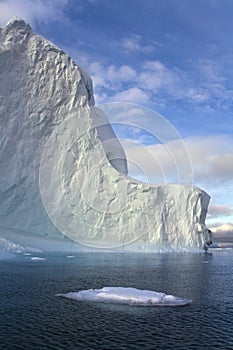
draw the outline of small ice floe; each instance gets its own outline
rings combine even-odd
[[[34,256],[34,257],[29,258],[33,261],[42,261],[46,260],[46,258]]]
[[[210,262],[205,260],[201,262],[203,263],[201,264],[208,264]]]
[[[75,258],[77,256],[73,255],[68,255],[65,257],[70,258]]]
[[[57,294],[57,296],[73,299],[80,301],[88,301],[108,303],[123,304],[131,305],[152,306],[181,306],[189,304],[193,301],[192,300],[186,299],[171,295],[166,295],[165,293],[157,292],[149,290],[141,290],[133,288],[117,287],[105,287],[101,289],[82,290],[78,292],[70,292],[66,294]]]

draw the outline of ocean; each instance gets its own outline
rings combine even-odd
[[[162,350],[233,349],[233,249],[213,249],[206,253],[133,254],[87,253],[46,253],[27,255],[19,254],[16,258],[0,261],[0,350],[108,350],[149,349]],[[184,306],[141,306],[71,300],[55,296],[58,294],[90,289],[98,289],[105,287],[129,287],[166,293],[193,300],[191,304]]]

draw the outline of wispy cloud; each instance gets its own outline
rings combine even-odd
[[[216,239],[226,241],[233,241],[233,223],[227,222],[228,223],[221,224],[215,223],[217,224],[213,225],[210,226],[211,230],[214,234],[214,239]]]
[[[127,65],[118,66],[114,65],[104,65],[97,62],[90,63],[87,68],[93,80],[94,86],[94,90],[97,95],[96,99],[99,103],[116,101],[121,102],[131,102],[140,104],[144,104],[146,102],[152,104],[153,100],[157,100],[157,104],[162,98],[162,94],[165,90],[167,95],[173,91],[176,91],[177,86],[180,82],[180,78],[178,73],[168,69],[160,61],[146,61],[137,71],[133,66]],[[102,96],[101,101],[98,101],[98,96]],[[107,99],[103,101],[103,95]]]
[[[130,65],[107,65],[97,62],[90,62],[86,69],[93,78],[95,91],[97,95],[96,100],[100,103],[120,100],[118,101],[143,103],[148,102],[150,106],[154,108],[170,106],[177,106],[177,104],[182,104],[190,108],[199,112],[224,111],[229,111],[233,104],[233,93],[225,78],[226,74],[212,62],[197,62],[197,64],[182,70],[175,67],[169,67],[159,60],[147,61],[142,62],[138,69]],[[129,90],[128,99],[126,101],[126,97]],[[101,95],[101,102],[97,99]],[[141,92],[139,97],[138,94],[139,90]],[[135,91],[135,96],[133,96],[133,91]]]
[[[115,102],[120,102],[118,101],[125,102],[137,103],[140,101],[141,104],[145,104],[149,103],[151,98],[150,97],[149,93],[142,89],[136,86],[135,86],[116,93],[112,98],[112,101]]]
[[[185,142],[191,156],[192,162],[195,169],[195,175],[196,181],[200,181],[207,183],[212,182],[216,184],[220,184],[224,182],[233,181],[233,169],[232,165],[233,159],[233,140],[232,136],[226,135],[217,135],[219,136],[205,137],[191,137],[186,139]]]
[[[19,17],[27,21],[33,26],[38,22],[48,22],[54,20],[59,20],[64,19],[63,11],[65,7],[68,3],[68,0],[33,0],[35,1],[27,0],[2,0],[0,3],[0,25],[2,26],[6,24],[8,20],[14,17]]]
[[[209,218],[217,218],[221,216],[225,216],[224,217],[233,215],[233,208],[226,205],[222,205],[212,204],[214,205],[210,205],[208,212]]]
[[[154,50],[155,43],[146,45],[143,42],[142,36],[141,35],[131,34],[129,37],[122,39],[121,44],[122,48],[127,52],[135,52],[139,51],[141,52],[148,53]],[[157,43],[156,43],[157,45],[159,44]]]

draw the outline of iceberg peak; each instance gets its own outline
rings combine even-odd
[[[5,26],[3,28],[5,32],[7,32],[13,29],[20,30],[24,29],[24,30],[29,32],[33,30],[32,29],[30,25],[23,19],[18,17],[13,17],[13,18],[9,20]]]

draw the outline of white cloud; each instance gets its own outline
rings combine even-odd
[[[6,24],[8,20],[14,17],[19,17],[29,22],[32,26],[36,24],[37,21],[44,22],[48,22],[52,20],[60,19],[63,15],[63,11],[69,0],[37,0],[31,1],[33,0],[4,0],[0,2],[0,25],[2,26]]]
[[[144,146],[139,143],[134,144],[129,142],[127,143],[123,142],[123,146],[126,147],[126,152],[127,160],[130,160],[129,168],[129,172],[131,176],[137,178],[142,176],[142,173],[146,175],[146,179],[149,183],[160,184],[166,183],[170,182],[171,178],[175,179],[174,182],[179,182],[179,179],[177,177],[177,169],[172,157],[167,148],[166,145],[161,145],[161,144],[150,146]],[[133,165],[133,168],[131,164],[138,164],[136,169]],[[140,172],[137,170],[140,169]]]
[[[233,215],[233,208],[230,207],[226,205],[222,205],[212,204],[214,205],[210,205],[208,212],[209,217],[212,218],[218,218],[220,216],[224,216],[224,217]]]
[[[181,79],[178,72],[174,70],[167,68],[162,62],[155,60],[157,61],[147,61],[142,65],[142,69],[139,73],[138,77],[138,81],[141,86],[158,94],[164,91],[168,94],[170,93],[173,95],[177,94],[177,90],[179,89]]]
[[[144,96],[146,95],[150,97],[150,105],[157,108],[175,105],[182,103],[198,112],[229,111],[233,102],[232,87],[225,81],[223,69],[213,62],[209,60],[204,62],[202,61],[193,63],[182,70],[175,67],[170,67],[158,60],[142,61],[140,66],[136,68],[132,65],[109,65],[101,64],[97,62],[88,64],[87,70],[92,77],[94,82],[95,92],[98,94],[104,92],[97,89],[103,89],[108,102],[117,94],[125,96],[125,91],[134,88],[136,92],[139,89],[144,92]],[[128,41],[126,46],[134,50],[139,49],[139,36],[134,36],[132,41]],[[130,95],[131,99],[129,102],[137,100]]]
[[[209,101],[210,99],[210,93],[208,89],[204,88],[197,87],[193,87],[188,89],[186,97],[190,100],[190,102],[202,103],[202,104]]]
[[[118,82],[122,82],[122,83],[126,82],[130,82],[135,80],[136,76],[136,72],[135,71],[132,67],[125,65],[123,65],[118,68],[117,69],[114,65],[110,65],[107,69],[106,74],[108,81]]]
[[[140,104],[144,104],[149,103],[150,99],[150,96],[146,92],[141,89],[137,87],[134,87],[124,90],[121,91],[112,96],[112,101],[115,102],[123,102]]]
[[[219,136],[203,137],[191,137],[184,140],[191,156],[193,167],[195,170],[195,180],[206,184],[207,183],[219,184],[228,182],[229,181],[233,181],[233,139],[231,136],[223,135],[217,135]]]
[[[155,99],[158,105],[162,99],[161,96],[164,91],[168,94],[171,93],[173,96],[179,92],[177,87],[180,83],[180,78],[178,73],[170,70],[158,61],[145,61],[140,69],[136,70],[131,65],[105,65],[98,62],[90,62],[87,69],[93,80],[94,90],[97,96],[104,95],[107,100],[101,102],[111,102],[116,101],[133,102],[138,104],[142,103],[143,104],[147,102],[152,104],[153,99]]]
[[[217,61],[209,60],[211,59],[202,59],[199,61],[198,68],[200,73],[205,80],[206,82],[215,83],[220,83],[224,82],[225,78],[223,76],[222,68]]]
[[[109,84],[106,78],[106,72],[103,66],[98,62],[94,62],[89,65],[88,71],[92,78],[94,86],[96,89],[100,87],[104,87],[107,88]]]
[[[154,44],[157,44],[158,46],[158,43],[148,44],[150,45],[144,45],[142,42],[142,38],[140,35],[132,34],[127,38],[125,38],[121,41],[121,45],[123,49],[127,52],[135,52],[139,51],[141,52],[148,53],[154,50]]]
[[[210,228],[214,235],[214,239],[218,239],[225,241],[225,240],[229,241],[233,241],[233,223],[227,222],[228,223],[220,224],[221,225],[217,224],[212,226],[210,226]]]
[[[137,35],[134,35],[129,38],[124,38],[121,43],[122,47],[127,51],[135,51],[140,50],[140,45],[139,43],[141,39],[141,37]]]
[[[112,65],[106,66],[103,65],[98,62],[94,62],[89,64],[88,71],[91,76],[92,77],[95,88],[107,88],[110,90],[115,90],[116,88],[116,83],[118,84],[117,86],[119,90],[124,83],[130,83],[135,80],[136,76],[136,74],[135,70],[131,67],[127,65],[117,66]]]
[[[92,78],[94,87],[95,95],[95,99],[97,103],[112,102],[125,102],[141,104],[148,103],[150,100],[149,92],[141,88],[137,84],[137,73],[131,66],[127,65],[115,66],[113,65],[105,66],[97,62],[92,62],[94,63],[90,63],[88,71]]]

